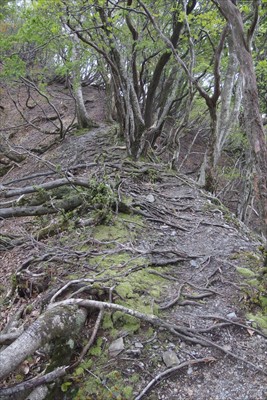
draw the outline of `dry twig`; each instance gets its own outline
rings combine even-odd
[[[213,357],[206,357],[206,358],[190,360],[184,362],[180,364],[170,368],[160,373],[148,383],[148,384],[142,391],[134,400],[141,400],[146,393],[157,383],[168,376],[187,366],[194,365],[201,363],[207,363],[214,362],[217,360]]]

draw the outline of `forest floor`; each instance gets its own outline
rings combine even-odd
[[[267,320],[264,314],[267,307],[266,284],[262,277],[263,258],[259,248],[261,244],[260,238],[239,221],[217,198],[201,190],[194,181],[185,174],[169,170],[163,162],[153,160],[134,162],[128,159],[123,143],[116,136],[116,126],[104,123],[104,93],[94,88],[85,88],[89,114],[100,125],[90,130],[73,131],[42,154],[31,151],[54,140],[54,136],[46,136],[30,127],[17,130],[11,137],[17,149],[28,156],[19,164],[13,163],[0,180],[2,195],[1,208],[21,205],[21,195],[5,199],[3,194],[12,189],[38,185],[64,177],[85,179],[92,183],[89,199],[102,205],[102,215],[98,206],[91,208],[87,192],[71,186],[71,191],[63,191],[60,196],[72,196],[75,191],[85,198],[84,204],[74,211],[36,217],[28,216],[0,219],[0,253],[1,261],[0,284],[0,334],[19,310],[19,325],[27,326],[43,312],[54,294],[61,300],[71,296],[112,302],[148,314],[156,314],[164,321],[177,328],[173,332],[119,312],[106,312],[99,327],[96,340],[79,366],[54,387],[52,399],[85,399],[236,400],[267,400]],[[31,378],[45,369],[49,359],[41,351],[25,360],[19,371],[4,380],[3,387],[14,385],[19,381]],[[96,315],[92,313],[79,339],[74,359],[88,341],[95,325]],[[71,99],[62,100],[62,87],[54,85],[53,91],[66,116],[71,111]],[[18,124],[11,104],[5,103],[5,127]],[[35,198],[47,194],[50,205],[59,197],[59,193],[38,191]],[[186,166],[194,169],[198,160],[193,154]],[[150,390],[141,393],[154,378]],[[36,119],[35,110],[28,110],[30,116]],[[68,290],[59,291],[69,282]]]

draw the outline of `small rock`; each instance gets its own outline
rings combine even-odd
[[[162,226],[161,224],[161,229],[169,229],[169,226],[164,224]]]
[[[189,365],[187,372],[188,375],[191,375],[193,372],[193,368],[190,366]]]
[[[194,260],[191,260],[190,262],[190,266],[196,268],[198,267],[198,263]]]
[[[141,354],[141,350],[139,349],[130,349],[126,351],[126,354],[135,358],[138,358]]]
[[[164,362],[167,367],[171,367],[171,366],[179,364],[179,360],[175,352],[171,350],[169,350],[164,352],[162,357]]]
[[[124,345],[123,338],[121,337],[112,342],[110,346],[109,347],[109,353],[111,357],[115,357],[124,350]]]
[[[224,345],[223,348],[225,351],[231,351],[232,349],[230,345]]]
[[[143,344],[139,342],[135,342],[134,345],[135,347],[140,349],[143,348]]]
[[[146,196],[145,199],[147,201],[150,203],[156,202],[155,201],[155,197],[151,194],[150,194]]]
[[[235,312],[230,312],[232,313],[227,314],[227,318],[232,320],[236,320],[237,318],[237,316]]]

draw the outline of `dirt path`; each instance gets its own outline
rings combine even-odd
[[[77,214],[70,216],[69,226],[39,240],[34,235],[39,229],[53,223],[61,224],[59,217],[47,217],[1,220],[0,233],[26,238],[23,244],[13,249],[1,252],[1,303],[2,329],[10,317],[23,305],[33,311],[23,315],[23,322],[31,320],[39,315],[45,297],[71,279],[103,277],[105,287],[114,284],[117,290],[115,300],[132,308],[136,306],[158,313],[165,321],[186,328],[191,335],[184,338],[173,335],[161,328],[157,329],[142,324],[127,332],[125,320],[120,324],[120,318],[104,321],[99,335],[102,339],[84,362],[82,376],[77,375],[71,378],[75,389],[63,395],[59,385],[56,399],[106,399],[111,392],[114,399],[135,399],[151,380],[166,370],[166,356],[177,357],[173,365],[181,365],[181,369],[152,387],[142,398],[150,400],[265,400],[267,396],[267,382],[266,371],[267,351],[266,338],[252,329],[253,317],[248,315],[260,312],[263,293],[259,282],[262,262],[258,239],[235,219],[218,201],[200,190],[185,176],[168,171],[164,165],[140,162],[135,164],[128,160],[123,147],[115,136],[116,128],[101,123],[98,129],[67,136],[64,142],[52,148],[42,156],[31,155],[19,166],[15,167],[1,179],[1,184],[9,188],[43,183],[68,172],[74,175],[110,185],[117,196],[117,208],[110,221],[101,227],[81,227]],[[29,259],[40,259],[48,253],[44,261],[32,264],[31,274],[44,268],[50,278],[49,283],[41,292],[22,297],[16,288],[8,303],[6,299],[12,285],[13,274]],[[124,339],[124,350],[115,357],[108,356],[108,347],[115,338]],[[106,254],[123,249],[132,257],[115,258]],[[82,210],[82,221],[91,216],[89,211]],[[32,177],[40,172],[45,175]],[[131,388],[126,394],[125,386]],[[89,333],[84,332],[84,341]]]
[[[257,243],[240,227],[235,226],[236,222],[229,214],[225,217],[220,206],[214,204],[193,187],[184,183],[184,179],[165,177],[162,181],[153,185],[153,189],[139,186],[135,191],[140,193],[134,198],[137,203],[152,195],[155,201],[145,204],[151,219],[162,219],[158,223],[153,221],[148,223],[149,237],[154,238],[144,245],[170,258],[175,257],[175,252],[187,254],[192,259],[182,263],[178,263],[167,270],[165,287],[162,296],[162,303],[167,305],[181,292],[180,300],[163,312],[163,318],[177,325],[182,323],[194,330],[207,328],[228,320],[245,324],[248,329],[233,326],[219,327],[205,334],[204,337],[229,352],[228,356],[213,348],[190,344],[163,335],[164,339],[155,340],[150,353],[145,357],[152,360],[158,356],[159,363],[154,370],[145,364],[145,370],[149,369],[153,376],[163,371],[165,366],[159,356],[169,349],[176,353],[180,362],[194,359],[214,357],[216,361],[205,366],[187,366],[174,377],[156,387],[147,399],[238,400],[267,399],[267,378],[249,366],[231,357],[230,354],[236,355],[254,364],[266,372],[267,350],[265,338],[248,330],[251,325],[246,317],[247,305],[243,279],[235,268],[249,266],[257,259]],[[204,293],[211,295],[200,300],[193,298]],[[188,300],[193,304],[185,305]],[[175,228],[175,224],[181,228]],[[163,253],[168,249],[169,253]]]

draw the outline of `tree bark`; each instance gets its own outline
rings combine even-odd
[[[80,186],[87,188],[90,188],[90,182],[87,180],[85,180],[73,177],[68,177],[70,178],[63,178],[52,181],[47,182],[43,184],[37,185],[28,186],[20,188],[12,189],[8,190],[5,186],[1,185],[0,187],[2,191],[2,195],[7,198],[16,196],[20,196],[24,194],[28,194],[32,193],[37,192],[40,190],[49,190],[57,188],[65,185]]]
[[[74,196],[70,199],[56,201],[53,205],[42,206],[42,205],[35,206],[15,207],[4,208],[0,208],[0,218],[4,219],[9,218],[15,217],[34,216],[38,216],[48,214],[55,214],[62,210],[67,211],[71,211],[81,205],[84,201],[81,196]]]
[[[216,141],[214,152],[214,167],[218,164],[223,148],[231,130],[231,129],[237,122],[243,95],[243,76],[239,70],[239,65],[233,42],[232,34],[229,34],[227,42],[229,51],[227,68],[221,93],[221,102],[220,111],[218,117]]]
[[[14,342],[0,353],[0,379],[4,379],[9,373],[13,371],[29,356],[42,346],[57,338],[67,337],[71,337],[81,329],[85,322],[87,315],[85,308],[79,308],[75,305],[68,305],[61,307],[57,307],[50,309],[42,315]]]
[[[90,118],[86,109],[83,96],[81,80],[81,75],[79,61],[80,56],[79,45],[79,39],[75,32],[73,35],[73,45],[72,56],[74,65],[73,68],[72,73],[73,95],[75,99],[76,105],[77,120],[79,128],[86,128],[97,127],[98,125],[93,122]]]
[[[144,117],[145,123],[148,128],[154,123],[153,118],[153,109],[155,97],[156,93],[159,88],[160,79],[165,68],[167,64],[171,57],[172,53],[168,51],[162,54],[157,63],[153,73],[152,79],[149,85],[146,99]],[[174,13],[173,18],[173,30],[170,41],[175,49],[179,41],[180,35],[182,30],[184,26],[184,21],[179,21],[177,17],[176,13]],[[188,4],[186,8],[186,13],[187,15],[191,14],[195,7],[197,2],[194,0]]]
[[[259,209],[263,234],[267,239],[267,153],[266,140],[260,111],[256,77],[251,53],[245,33],[242,16],[238,8],[233,4],[231,0],[213,0],[219,7],[222,13],[229,23],[231,28],[236,53],[244,79],[244,89],[243,98],[245,121],[245,129],[250,145],[252,157],[256,173],[254,177],[254,190],[259,203]]]

